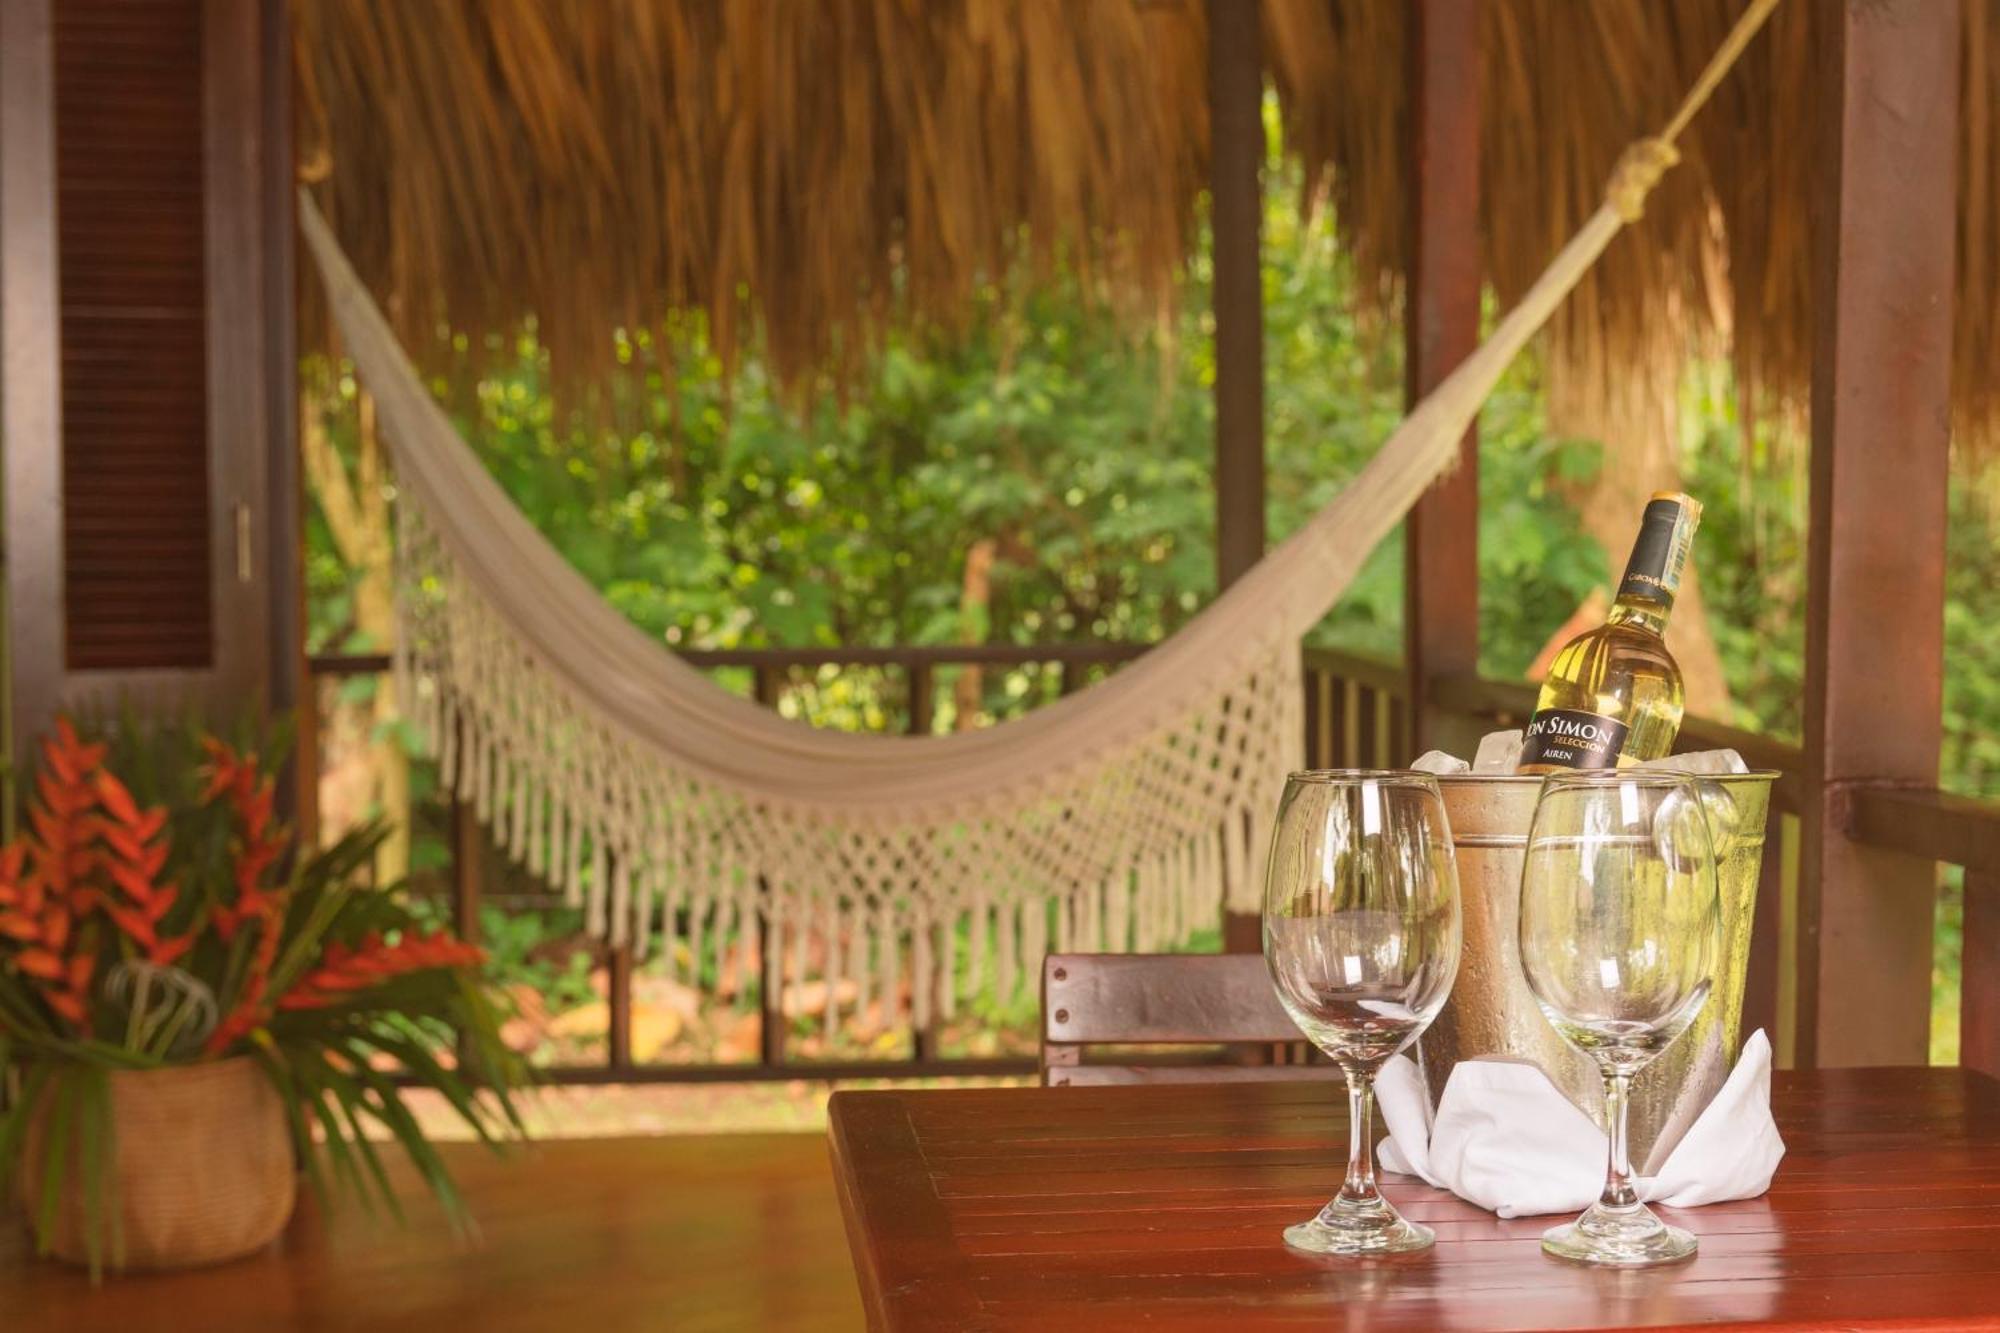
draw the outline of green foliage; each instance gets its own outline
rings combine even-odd
[[[1741,725],[1796,740],[1802,731],[1807,577],[1807,454],[1796,424],[1773,418],[1753,422],[1746,433],[1735,390],[1724,366],[1691,377],[1682,417],[1689,425],[1683,458],[1689,486],[1706,504],[1699,542],[1701,575],[1711,621]],[[1941,785],[1971,795],[2000,795],[2000,635],[1989,609],[1993,589],[2000,586],[2000,548],[1987,494],[1962,476],[1951,487],[1946,518],[1945,677]]]
[[[691,332],[669,372],[649,372],[612,404],[610,429],[560,415],[546,390],[546,364],[534,344],[490,350],[472,391],[451,397],[460,427],[525,514],[633,622],[675,647],[993,642],[1156,641],[1185,621],[1214,591],[1212,336],[1204,259],[1197,258],[1176,320],[1135,343],[1104,322],[1078,282],[1061,275],[1008,312],[996,292],[965,334],[899,333],[881,350],[875,380],[845,400],[800,408],[779,397],[755,361],[727,383]],[[1402,415],[1400,346],[1356,318],[1353,282],[1329,218],[1302,219],[1281,184],[1267,213],[1264,285],[1267,331],[1269,528],[1274,541],[1291,532],[1367,463]],[[1482,425],[1482,580],[1500,594],[1485,626],[1486,653],[1500,671],[1519,672],[1603,569],[1550,478],[1587,475],[1596,462],[1591,447],[1546,439],[1532,361],[1497,393]],[[1401,651],[1400,540],[1381,546],[1312,641],[1390,656]],[[854,673],[799,692],[801,711],[833,725],[880,725],[888,692]],[[346,583],[314,526],[315,641],[338,644],[346,627]],[[987,710],[1008,713],[1047,696],[1054,686],[1023,670],[991,677]],[[966,607],[960,586],[968,548],[980,540],[997,548],[989,605]]]
[[[554,907],[538,912],[515,912],[490,904],[480,905],[478,938],[487,958],[481,974],[490,987],[505,994],[520,986],[539,995],[550,1012],[559,1013],[589,1003],[596,997],[589,980],[594,959],[591,950],[573,943],[584,938],[584,913],[580,908]],[[435,930],[449,924],[449,905],[437,897],[416,897],[409,902],[413,916]]]

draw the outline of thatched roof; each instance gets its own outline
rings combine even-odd
[[[608,331],[660,327],[670,312],[702,311],[725,358],[754,321],[781,376],[853,367],[885,320],[963,321],[981,285],[1020,260],[1073,263],[1125,318],[1148,320],[1171,302],[1207,167],[1205,7],[1200,0],[437,0],[297,0],[303,159],[335,231],[421,351],[438,315],[473,333],[511,329],[529,315],[566,373],[588,379],[610,366]],[[1669,177],[1634,235],[1621,238],[1555,332],[1555,361],[1568,384],[1603,385],[1611,367],[1672,364],[1692,343],[1729,338],[1749,383],[1785,395],[1803,387],[1809,363],[1808,175],[1813,156],[1816,3],[1786,3],[1690,134],[1687,166]],[[1742,7],[1742,0],[1494,0],[1484,6],[1486,268],[1503,302],[1518,293],[1590,210],[1621,147],[1663,120]],[[1402,258],[1403,0],[1263,0],[1266,60],[1310,188],[1327,187],[1370,291],[1392,291]],[[2000,0],[1966,0],[1957,392],[1966,436],[2000,430]]]

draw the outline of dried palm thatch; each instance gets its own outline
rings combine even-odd
[[[978,289],[1024,257],[1046,267],[1060,255],[1142,320],[1172,284],[1188,248],[1206,154],[1205,51],[1201,4],[992,0],[684,3],[680,0],[452,0],[413,6],[391,0],[301,0],[297,7],[303,157],[325,168],[320,204],[361,272],[422,347],[441,311],[460,330],[506,330],[531,313],[554,360],[571,371],[609,365],[609,330],[657,328],[671,311],[701,311],[716,353],[731,361],[753,319],[775,372],[792,381],[818,369],[851,370],[885,320],[909,315],[956,323],[972,309]]]
[[[1811,183],[1827,113],[1817,105],[1815,63],[1826,56],[1823,23],[1833,8],[1795,1],[1782,6],[1692,130],[1684,165],[1648,201],[1646,218],[1608,251],[1551,327],[1554,400],[1575,415],[1625,419],[1659,409],[1689,351],[1732,347],[1742,386],[1785,400],[1802,398],[1811,356]],[[1485,269],[1504,305],[1539,273],[1543,257],[1596,205],[1604,178],[1633,127],[1652,123],[1672,107],[1742,6],[1739,0],[1497,0],[1482,7],[1482,202]],[[1385,294],[1403,270],[1406,82],[1393,54],[1402,49],[1405,6],[1375,0],[1264,0],[1271,61],[1291,144],[1313,176],[1323,176],[1358,264]],[[1964,0],[1960,255],[1956,343],[1957,430],[1961,443],[2000,441],[2000,0]]]
[[[1122,316],[1142,323],[1169,306],[1189,246],[1207,158],[1205,5],[1199,0],[657,0],[437,0],[296,0],[304,156],[322,170],[321,205],[368,280],[422,350],[441,314],[462,331],[507,331],[531,315],[560,370],[588,381],[610,366],[608,331],[657,328],[674,312],[701,312],[717,353],[731,359],[752,326],[781,378],[852,373],[889,320],[964,321],[982,288],[1020,262],[1073,264]],[[1551,334],[1556,397],[1622,413],[1647,409],[1691,349],[1732,346],[1744,383],[1780,399],[1800,394],[1810,362],[1809,178],[1815,156],[1814,68],[1823,6],[1787,3],[1695,127],[1684,168],[1649,203],[1646,223],[1615,245]],[[1742,0],[1494,0],[1483,6],[1485,264],[1500,299],[1509,303],[1596,204],[1618,151],[1670,108],[1742,7]],[[1388,301],[1404,258],[1404,0],[1261,0],[1267,60],[1309,191],[1327,187],[1370,293]],[[1957,401],[1962,443],[2000,439],[2000,0],[1965,0]]]

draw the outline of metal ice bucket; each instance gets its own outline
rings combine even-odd
[[[1419,1042],[1419,1056],[1435,1105],[1454,1066],[1462,1059],[1497,1056],[1534,1061],[1582,1109],[1603,1124],[1603,1085],[1596,1065],[1562,1041],[1534,1001],[1522,973],[1518,943],[1518,909],[1526,838],[1542,779],[1532,776],[1461,774],[1438,777],[1453,835],[1463,904],[1463,949],[1458,975],[1447,1005]],[[1632,1160],[1641,1174],[1652,1174],[1723,1084],[1738,1054],[1746,972],[1772,784],[1777,772],[1696,777],[1717,844],[1723,939],[1715,986],[1693,1025],[1633,1081],[1628,1121]]]

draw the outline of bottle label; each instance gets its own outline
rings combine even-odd
[[[1537,710],[1526,729],[1520,760],[1520,765],[1550,765],[1575,769],[1615,768],[1629,730],[1627,724],[1607,716],[1583,710],[1552,708]]]
[[[1622,600],[1629,597],[1659,603],[1671,609],[1675,599],[1693,534],[1699,521],[1700,506],[1686,495],[1656,495],[1645,508],[1638,536],[1616,595]]]

